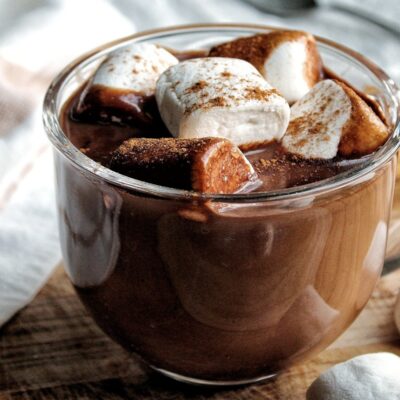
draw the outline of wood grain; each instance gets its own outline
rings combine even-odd
[[[289,400],[304,399],[306,389],[319,373],[332,365],[357,355],[369,352],[389,351],[400,355],[400,339],[393,321],[393,307],[400,284],[400,270],[393,272],[381,280],[366,308],[351,328],[328,349],[309,362],[291,368],[276,378],[266,382],[241,388],[219,390],[190,387],[173,382],[150,371],[104,335],[92,321],[76,296],[62,269],[58,269],[47,285],[32,303],[22,311],[0,331],[0,400],[19,399],[122,399],[157,400],[187,399],[198,400],[212,399],[217,400],[227,399],[231,400],[270,399]]]

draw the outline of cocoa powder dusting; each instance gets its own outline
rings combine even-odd
[[[276,89],[262,89],[258,87],[249,87],[245,88],[245,98],[249,100],[259,100],[261,101],[267,99],[270,95],[278,93]]]
[[[208,86],[207,82],[203,80],[200,80],[190,87],[191,88],[186,89],[185,93],[197,93],[197,92],[202,90]]]
[[[223,107],[226,105],[226,101],[225,100],[223,97],[219,96],[211,99],[206,103],[206,107],[204,108],[219,107]]]
[[[335,111],[330,119],[324,123],[321,122],[320,117],[321,115],[326,109],[334,100],[331,96],[322,96],[319,103],[314,110],[300,117],[291,120],[288,129],[288,133],[294,137],[305,130],[311,135],[320,135],[326,133],[330,124],[334,123],[334,120],[340,110]],[[307,139],[302,139],[296,142],[296,146],[302,147],[307,144]],[[324,140],[328,141],[329,137],[324,138]]]
[[[222,77],[227,78],[229,78],[233,75],[228,71],[223,71],[221,74]]]
[[[301,185],[330,177],[342,171],[347,167],[343,163],[340,158],[333,160],[310,160],[285,152],[278,143],[271,143],[268,147],[274,149],[272,153],[267,150],[264,157],[261,153],[258,157],[251,156],[250,159],[259,177],[261,177],[264,183],[262,187],[263,190],[280,189]]]

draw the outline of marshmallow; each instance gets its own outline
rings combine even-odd
[[[400,398],[400,357],[390,353],[373,353],[356,357],[343,363],[338,364],[321,375],[312,384],[309,388],[306,395],[307,400],[375,400],[379,399],[386,400],[394,400]]]
[[[116,50],[109,55],[97,69],[82,94],[74,113],[77,118],[91,118],[115,122],[130,122],[131,120],[149,122],[156,107],[153,96],[155,91],[156,82],[162,72],[169,67],[178,63],[178,59],[166,50],[154,44],[142,43],[135,43],[129,46]]]
[[[257,182],[257,175],[252,166],[243,154],[230,140],[219,138],[182,139],[167,138],[155,139],[135,138],[126,140],[113,152],[110,165],[113,170],[134,178],[157,184],[181,189],[194,190],[205,193],[233,193]]]
[[[284,133],[288,125],[290,109],[285,99],[278,94],[262,77],[254,67],[243,60],[224,58],[199,58],[185,61],[171,67],[162,74],[157,83],[156,98],[161,117],[173,136],[181,138],[194,138],[214,136],[228,138],[237,145],[249,148],[259,143],[267,142],[280,139]]]
[[[345,157],[356,155],[360,156],[371,153],[384,143],[388,136],[388,130],[386,126],[374,112],[352,89],[341,82],[334,80],[324,80],[312,88],[309,93],[292,106],[289,127],[282,140],[282,146],[287,151],[307,159],[332,159],[338,154]]]
[[[322,77],[322,64],[314,37],[309,33],[298,31],[287,31],[281,30],[259,35],[237,39],[233,41],[219,45],[211,49],[209,55],[216,57],[228,57],[239,58],[247,61],[254,65],[269,83],[279,91],[286,99],[290,103],[297,101],[307,93]]]
[[[107,88],[125,90],[145,96],[149,96],[154,94],[157,80],[162,72],[163,72],[169,67],[178,63],[177,58],[163,48],[153,44],[143,43],[135,43],[131,45],[117,50],[110,54],[106,60],[101,64],[95,73],[91,82],[93,86],[99,85]]]

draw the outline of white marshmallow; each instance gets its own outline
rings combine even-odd
[[[265,59],[263,75],[268,82],[279,90],[290,104],[298,100],[306,94],[317,81],[308,79],[305,71],[309,68],[306,63],[310,63],[307,47],[307,42],[304,40],[288,41],[283,42]]]
[[[351,89],[342,83],[332,80],[324,80],[315,85],[305,96],[291,107],[291,115],[288,129],[282,140],[282,146],[289,152],[310,159],[330,159],[335,157],[338,153],[344,156],[369,154],[374,151],[386,140],[388,133],[387,128],[369,106]]]
[[[309,388],[306,396],[307,400],[375,400],[379,399],[386,400],[391,400],[400,399],[400,357],[390,353],[373,353],[356,357],[346,362],[338,364],[322,374],[312,384]]]
[[[129,90],[136,93],[148,96],[154,94],[157,80],[161,73],[169,67],[178,63],[178,59],[166,50],[154,44],[142,43],[135,43],[131,45],[117,50],[110,54],[104,62],[99,67],[95,73],[91,83],[93,86],[98,85],[113,89]]]
[[[254,65],[269,83],[279,91],[286,99],[290,103],[297,101],[307,93],[320,79],[322,75],[322,63],[319,55],[314,37],[309,33],[298,31],[290,31],[280,30],[265,34],[236,39],[234,41],[222,44],[211,49],[210,55],[215,56],[231,57],[244,59]]]
[[[291,107],[291,116],[288,129],[282,140],[283,147],[288,151],[302,156],[305,158],[313,158],[330,159],[336,156],[342,132],[351,115],[351,103],[343,89],[332,80],[325,80],[316,85],[307,95]]]
[[[188,60],[171,67],[162,74],[157,83],[156,98],[161,117],[173,136],[183,138],[194,138],[214,136],[223,137],[229,139],[239,146],[250,146],[257,143],[278,140],[282,137],[288,125],[290,109],[286,100],[282,97],[269,85],[252,65],[244,61],[237,59],[208,57]]]

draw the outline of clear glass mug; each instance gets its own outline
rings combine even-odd
[[[394,196],[390,222],[389,227],[388,241],[386,250],[385,263],[385,272],[389,272],[395,269],[400,267],[400,164],[398,163],[396,180]],[[399,159],[399,152],[397,155]]]
[[[376,96],[393,128],[390,138],[368,163],[323,181],[275,192],[228,195],[203,195],[149,184],[116,173],[92,161],[74,147],[62,131],[59,118],[62,106],[71,94],[84,82],[107,53],[129,43],[139,41],[153,42],[179,50],[206,48],[216,43],[273,29],[265,26],[209,24],[177,27],[140,33],[104,46],[82,57],[66,67],[54,81],[47,92],[44,107],[45,128],[54,147],[60,232],[65,268],[79,296],[100,327],[122,346],[138,355],[153,368],[175,379],[187,382],[218,385],[239,384],[256,381],[273,375],[293,364],[313,356],[330,344],[352,323],[367,301],[380,274],[384,259],[388,224],[396,174],[396,153],[399,143],[397,88],[384,72],[358,54],[331,41],[318,39],[319,48],[326,66],[361,90],[373,86]]]

